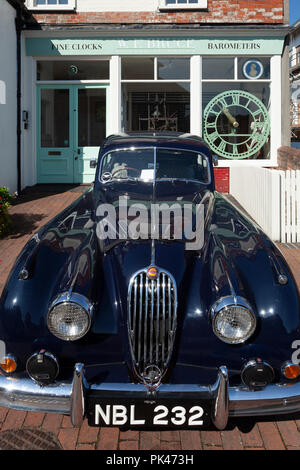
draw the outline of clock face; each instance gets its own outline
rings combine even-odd
[[[213,152],[220,156],[230,159],[241,159],[250,157],[258,153],[268,139],[270,132],[270,120],[268,112],[263,103],[253,95],[247,92],[239,90],[232,90],[220,94],[216,96],[209,102],[204,111],[204,132],[203,137],[209,145]]]

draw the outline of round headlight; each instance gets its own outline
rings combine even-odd
[[[255,330],[256,326],[256,318],[251,308],[243,298],[239,297],[233,297],[229,296],[221,299],[212,307],[211,314],[213,331],[219,339],[227,343],[234,344],[239,344],[244,342],[251,337]]]
[[[73,293],[71,295],[65,294],[62,295],[55,300],[51,306],[47,318],[47,325],[52,334],[65,341],[73,341],[82,338],[89,330],[91,323],[92,306],[84,296]]]

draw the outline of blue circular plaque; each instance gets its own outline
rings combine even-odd
[[[254,59],[252,60],[248,60],[243,66],[243,73],[246,78],[251,80],[255,80],[259,79],[263,75],[264,69],[263,64],[258,60]]]

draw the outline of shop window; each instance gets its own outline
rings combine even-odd
[[[125,80],[147,80],[145,79],[154,80],[154,58],[150,57],[123,57],[122,60],[122,79]]]
[[[76,0],[27,0],[26,4],[28,8],[28,9],[47,10],[74,10],[76,7]]]
[[[109,80],[109,61],[58,61],[37,61],[37,80],[43,80],[41,81],[51,80]]]
[[[214,57],[204,57],[202,60],[202,79],[234,79],[234,58],[226,58],[218,57],[218,60]]]
[[[186,133],[190,132],[190,84],[177,82],[165,84],[152,83],[123,84],[122,92],[123,98],[123,126],[125,131],[174,131]]]
[[[190,78],[190,60],[186,58],[157,58],[157,78],[165,80],[170,79],[184,80]]]
[[[122,60],[122,80],[155,80],[153,79],[162,80],[190,80],[190,58],[172,58],[168,57],[164,58],[142,57],[124,57]]]
[[[207,8],[207,0],[160,0],[160,9],[170,9],[174,8],[179,9],[184,9],[188,8],[193,9],[202,9]]]
[[[190,132],[190,59],[182,57],[122,57],[122,128],[126,131],[165,131]]]

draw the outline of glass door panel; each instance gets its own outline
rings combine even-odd
[[[88,183],[94,180],[95,169],[90,169],[90,159],[98,156],[99,148],[106,135],[107,108],[106,103],[106,87],[99,88],[83,87],[78,87],[77,102],[78,102],[77,109],[77,154],[75,158],[74,173],[75,182],[81,182]]]
[[[46,148],[54,148],[69,147],[69,136],[70,132],[69,125],[69,90],[53,90],[43,89],[41,92],[41,147]],[[59,122],[56,116],[60,116]]]
[[[38,88],[38,121],[37,144],[37,170],[38,172],[37,179],[39,183],[73,183],[73,161],[72,138],[72,129],[70,117],[71,101],[70,88],[52,88]]]

